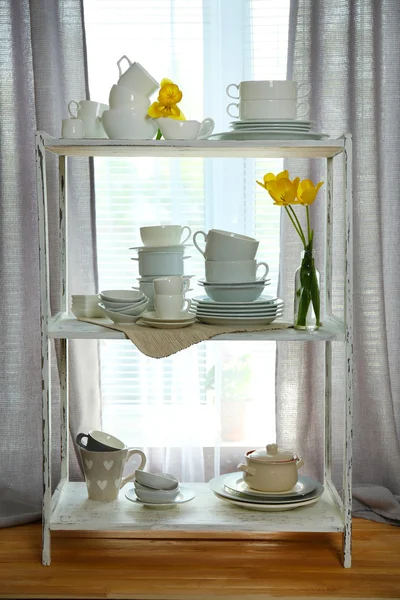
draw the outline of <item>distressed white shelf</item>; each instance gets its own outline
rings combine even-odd
[[[243,141],[222,141],[202,140],[184,141],[176,140],[172,141],[160,140],[117,140],[101,139],[97,140],[53,138],[41,131],[45,148],[55,154],[67,156],[122,157],[180,157],[185,156],[209,158],[241,158],[245,157],[258,158],[325,158],[332,157],[343,151],[344,144],[343,139],[327,139],[315,141],[301,140],[293,140]]]
[[[291,328],[282,330],[274,331],[246,332],[240,333],[222,334],[215,337],[210,341],[217,340],[276,341],[343,341],[345,333],[344,323],[337,319],[327,318],[322,328],[315,332],[297,331]],[[123,333],[109,329],[105,327],[101,327],[101,321],[110,322],[105,319],[98,319],[99,325],[96,325],[80,321],[67,313],[59,313],[49,320],[48,331],[49,338],[60,339],[127,339]]]
[[[325,490],[320,500],[314,505],[282,512],[263,512],[246,510],[218,499],[209,488],[208,483],[195,483],[181,484],[194,489],[196,496],[192,501],[167,510],[159,510],[138,505],[125,498],[125,492],[133,486],[128,483],[120,492],[118,500],[108,503],[95,502],[88,499],[86,483],[69,482],[65,486],[60,496],[58,504],[52,516],[50,526],[52,530],[80,530],[127,531],[138,532],[138,536],[149,537],[159,531],[168,532],[168,537],[179,537],[184,532],[193,532],[193,538],[197,537],[194,532],[204,533],[209,532],[214,540],[220,533],[235,532],[269,533],[281,531],[312,532],[342,532],[344,527],[343,520],[329,491]]]

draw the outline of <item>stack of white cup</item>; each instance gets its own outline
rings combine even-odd
[[[156,317],[160,319],[170,320],[182,318],[183,315],[189,311],[191,304],[191,300],[185,298],[185,293],[188,289],[188,281],[180,276],[168,276],[154,279],[154,304]]]
[[[158,129],[156,122],[148,116],[147,112],[150,105],[150,97],[159,87],[159,83],[137,62],[133,62],[125,55],[118,60],[119,78],[117,84],[112,86],[109,97],[110,110],[104,111],[102,118],[104,129],[110,139],[153,139]],[[127,61],[128,67],[124,73],[121,68],[122,61]]]

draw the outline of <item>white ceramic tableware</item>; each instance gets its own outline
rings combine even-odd
[[[80,139],[84,137],[84,128],[82,120],[77,118],[69,118],[67,119],[63,119],[62,122],[61,137],[63,138],[76,139]]]
[[[174,295],[179,294],[183,295],[189,288],[190,284],[190,280],[181,276],[165,276],[167,277],[158,278],[154,279],[153,283],[154,289],[154,293],[161,295]]]
[[[226,89],[226,93],[230,98],[244,100],[291,99],[296,100],[307,96],[311,90],[311,86],[306,83],[297,84],[297,82],[289,80],[272,80],[258,81],[244,81],[237,84],[233,83],[228,85]],[[304,91],[299,95],[300,90]]]
[[[316,491],[317,486],[321,485],[315,480],[309,477],[299,475],[298,482],[289,490],[281,492],[268,492],[257,490],[250,488],[244,479],[242,472],[228,474],[224,480],[224,488],[229,493],[238,493],[247,497],[252,498],[256,501],[261,498],[269,501],[272,499],[278,498],[283,501],[290,499],[300,498]]]
[[[108,105],[94,101],[86,100],[77,101],[75,100],[71,100],[68,105],[68,110],[71,117],[80,119],[83,124],[84,134],[84,138],[95,139],[101,139],[107,137],[103,127],[101,118],[104,111],[108,109]]]
[[[204,286],[204,290],[211,299],[217,302],[251,302],[257,299],[261,294],[264,288],[262,286],[254,284],[254,285],[243,286],[239,288],[234,285],[236,284],[221,286],[216,285],[218,284],[212,284],[210,285]]]
[[[130,305],[123,308],[115,308],[109,305],[107,306],[103,303],[106,309],[120,314],[133,316],[140,315],[145,311],[148,307],[149,300],[147,298],[141,302]]]
[[[115,323],[122,324],[132,324],[142,317],[141,316],[147,307],[146,303],[143,306],[143,311],[138,315],[128,315],[109,310],[110,309],[105,308],[104,304],[99,303],[99,307],[102,313],[102,316],[108,318]]]
[[[298,480],[298,469],[304,464],[303,460],[291,452],[279,449],[277,444],[270,444],[263,448],[246,452],[245,456],[246,464],[240,463],[237,468],[244,473],[243,477],[249,487],[258,490],[269,492],[279,492],[289,490],[294,487]]]
[[[206,139],[212,134],[215,126],[213,119],[209,118],[204,119],[202,122],[195,120],[179,120],[164,117],[156,119],[156,120],[163,136],[167,140],[183,140]]]
[[[155,247],[166,246],[181,246],[191,237],[191,230],[189,226],[171,225],[156,225],[154,226],[148,226],[140,227],[140,236],[144,246],[151,246]],[[187,235],[181,240],[184,231],[187,231]]]
[[[129,289],[120,289],[122,290],[114,289],[108,290],[102,290],[99,294],[100,298],[108,302],[112,302],[123,303],[127,304],[143,300],[143,293],[137,290]]]
[[[190,258],[190,256],[186,256],[184,257],[182,252],[169,253],[157,252],[146,253],[140,253],[138,257],[132,258],[133,261],[138,261],[139,265],[139,274],[143,277],[170,275],[183,275],[184,267],[184,260]]]
[[[110,109],[123,108],[147,110],[150,105],[150,101],[149,97],[134,91],[122,85],[118,85],[114,84],[110,90],[109,99],[109,103]]]
[[[193,243],[198,250],[206,259],[216,261],[242,261],[254,259],[259,245],[259,243],[256,239],[240,234],[217,229],[211,229],[206,233],[202,231],[197,231],[193,236]],[[206,242],[204,252],[199,246],[197,240],[198,236],[202,236]]]
[[[264,119],[293,119],[300,118],[306,115],[309,110],[309,106],[307,102],[297,102],[294,100],[241,100],[240,102],[228,104],[226,111],[228,115],[234,118],[239,118],[242,120],[263,118]],[[232,112],[232,107],[236,107],[237,112]]]
[[[76,444],[86,450],[100,452],[107,452],[125,449],[126,445],[119,439],[112,435],[100,430],[91,430],[87,433],[78,433],[76,437]],[[87,440],[84,444],[83,440]]]
[[[218,261],[205,259],[205,273],[207,282],[216,283],[236,283],[247,282],[255,280],[264,280],[269,271],[269,265],[265,262],[257,262],[255,259],[246,261]],[[257,277],[257,271],[261,268],[263,274]]]
[[[225,316],[203,315],[196,315],[197,320],[203,323],[214,325],[233,326],[261,326],[269,324],[276,320],[281,315],[279,314],[271,316],[258,317],[240,316]]]
[[[137,62],[132,63],[126,55],[123,55],[117,62],[119,73],[118,85],[122,85],[137,93],[149,97],[159,88],[159,84],[141,64]],[[128,68],[123,73],[121,66],[121,64],[125,59],[128,64]]]
[[[191,304],[191,300],[184,298],[182,294],[170,295],[162,295],[154,294],[154,304],[156,316],[162,319],[172,319],[176,318],[184,313],[189,311]]]
[[[249,285],[258,285],[263,286],[270,285],[272,279],[268,278],[264,279],[249,281],[247,282],[235,283],[235,288],[247,287]],[[210,282],[208,282],[203,278],[198,278],[198,284],[205,287],[208,286],[213,286],[217,285],[220,287],[228,286],[230,287],[234,284],[227,282],[228,283],[219,282],[218,284]]]
[[[104,111],[101,118],[104,129],[109,139],[153,139],[157,131],[157,126],[153,119],[148,117],[146,109],[117,108]]]
[[[143,486],[146,486],[150,488],[161,490],[173,490],[177,488],[179,484],[178,479],[173,475],[166,473],[152,473],[142,470],[138,473],[138,477],[134,480]]]
[[[179,493],[180,490],[178,486],[175,490],[165,490],[146,488],[142,486],[135,485],[135,491],[136,495],[141,501],[145,502],[158,503],[162,504],[164,503],[173,501]]]
[[[111,310],[115,310],[116,312],[120,312],[126,309],[138,307],[148,300],[144,295],[139,301],[131,302],[123,301],[125,302],[110,302],[103,299],[99,297],[98,302],[101,301],[107,309]]]
[[[71,310],[72,314],[77,318],[101,318],[103,315],[100,309],[97,305],[95,306],[78,306],[72,305]]]
[[[145,502],[136,497],[135,489],[133,488],[125,493],[125,497],[129,500],[135,503],[140,506],[154,509],[158,510],[163,509],[169,509],[173,508],[178,505],[184,503],[191,501],[195,497],[195,493],[189,488],[181,487],[179,492],[174,498],[167,502],[163,503]]]

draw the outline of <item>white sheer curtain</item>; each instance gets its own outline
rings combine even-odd
[[[150,457],[150,468],[172,471],[185,481],[202,480],[235,468],[244,446],[253,447],[275,439],[275,343],[233,344],[218,342],[198,345],[169,358],[158,361],[143,356],[128,342],[102,342],[101,351],[103,407],[103,428],[120,437],[127,443],[145,447]],[[178,83],[183,92],[181,107],[187,118],[201,119],[210,115],[216,122],[216,131],[228,131],[230,118],[224,109],[230,100],[225,93],[227,84],[247,79],[286,79],[289,0],[160,0],[151,3],[144,0],[84,0],[91,99],[107,102],[110,87],[118,80],[117,60],[124,54],[139,62],[158,80],[167,77]],[[255,179],[267,171],[280,169],[282,161],[175,159],[95,159],[99,280],[101,289],[128,287],[136,285],[137,269],[129,247],[140,245],[139,227],[146,224],[177,223],[190,226],[192,231],[217,227],[256,236],[260,241],[259,259],[269,262],[272,284],[267,293],[276,294],[279,259],[279,212],[256,190]],[[204,275],[201,255],[191,246],[186,252],[192,257],[185,262],[185,273],[199,277]],[[192,295],[202,294],[195,277]]]

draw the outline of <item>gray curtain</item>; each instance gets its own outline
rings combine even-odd
[[[400,448],[399,437],[400,415],[400,315],[399,290],[400,255],[399,248],[400,204],[394,178],[400,170],[399,148],[400,144],[400,1],[394,0],[291,0],[289,32],[288,79],[311,83],[310,116],[320,129],[334,137],[346,132],[353,133],[354,245],[354,350],[355,354],[354,419],[354,515],[400,524]],[[277,398],[278,441],[297,450],[304,455],[308,473],[323,478],[323,451],[322,420],[324,356],[321,344],[292,344],[278,344]],[[300,242],[283,212],[280,295],[288,300],[288,310],[292,312],[294,271],[300,264]],[[340,343],[334,343],[334,474],[337,485],[341,486],[343,374],[343,350]],[[343,313],[341,265],[343,261],[343,213],[339,195],[334,196],[335,227],[333,299],[337,314]],[[311,210],[316,240],[316,262],[323,271],[324,257],[323,251],[324,219],[323,195],[321,191]],[[318,181],[324,178],[323,166],[314,161],[291,160],[286,162],[291,176],[309,177]],[[335,187],[340,190],[341,181],[339,169]]]
[[[42,462],[41,365],[38,246],[34,131],[43,130],[56,137],[60,135],[61,119],[67,117],[67,104],[70,99],[88,98],[83,12],[81,0],[64,0],[58,3],[51,0],[0,0],[0,236],[0,304],[1,334],[0,357],[0,526],[19,524],[40,517],[42,489]],[[87,159],[74,159],[74,164],[70,164],[70,204],[69,209],[70,247],[70,293],[92,293],[97,291],[93,192],[91,180],[91,165]],[[70,347],[71,391],[71,432],[74,437],[78,429],[100,426],[100,397],[97,341],[75,341]],[[50,156],[48,166],[49,234],[51,253],[50,270],[52,311],[57,312],[59,291],[57,226],[58,220],[58,177],[56,156]],[[58,484],[59,464],[59,432],[56,346],[52,351],[54,408],[53,413],[54,485]],[[80,477],[79,467],[71,444],[71,478]]]

